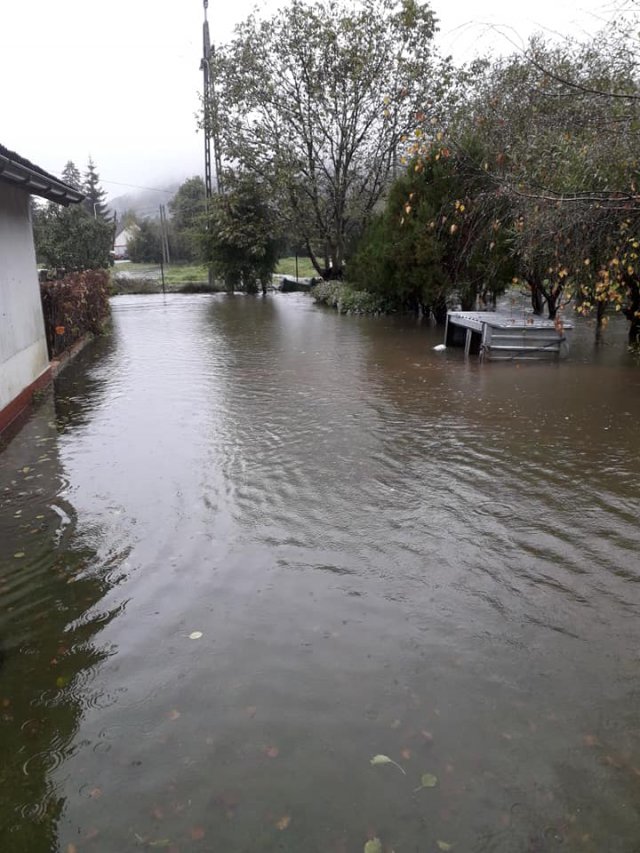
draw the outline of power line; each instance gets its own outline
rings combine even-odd
[[[132,188],[145,190],[165,193],[168,194],[174,194],[176,190],[170,190],[143,186],[113,181],[101,178],[100,177],[100,182],[103,183]]]

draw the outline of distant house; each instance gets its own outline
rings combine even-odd
[[[135,223],[123,229],[116,235],[114,245],[114,258],[118,260],[129,259],[127,246],[128,242],[134,238],[140,229]]]
[[[24,158],[0,145],[0,433],[29,405],[35,391],[47,384],[50,378],[50,370],[36,263],[31,216],[30,196],[35,195],[66,206],[83,200],[83,194]]]

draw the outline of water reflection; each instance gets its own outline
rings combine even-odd
[[[103,560],[92,542],[100,538],[100,530],[84,531],[69,495],[71,488],[60,456],[60,435],[68,424],[81,421],[81,407],[98,402],[99,388],[94,384],[84,388],[80,407],[63,395],[46,397],[20,434],[0,456],[0,591],[3,605],[0,614],[0,685],[1,721],[0,730],[1,850],[35,853],[57,849],[58,823],[66,805],[63,790],[55,781],[55,771],[79,746],[74,740],[86,708],[105,699],[91,690],[94,671],[115,649],[98,638],[99,631],[117,615],[119,608],[104,608],[103,600],[114,581],[109,564]]]

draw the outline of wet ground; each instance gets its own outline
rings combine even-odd
[[[368,839],[379,837],[383,851],[481,853],[633,853],[640,850],[640,453],[640,368],[624,350],[624,324],[611,326],[604,346],[594,350],[590,325],[579,322],[570,362],[519,366],[465,362],[460,352],[434,353],[442,334],[406,320],[339,317],[298,294],[260,298],[170,295],[115,298],[113,334],[82,353],[0,456],[0,848],[3,853],[124,853],[138,850],[322,853],[360,853]],[[376,754],[398,763],[373,763]]]

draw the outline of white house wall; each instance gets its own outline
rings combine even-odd
[[[19,188],[0,183],[0,411],[13,400],[48,368],[48,357],[37,273],[29,200],[29,195]]]

